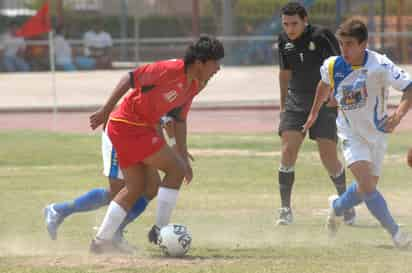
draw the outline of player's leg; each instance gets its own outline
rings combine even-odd
[[[90,247],[90,251],[98,254],[101,253],[119,250],[113,242],[114,235],[124,220],[136,201],[144,192],[144,177],[143,164],[138,163],[130,166],[124,169],[122,169],[124,177],[125,185],[116,195],[110,203],[102,223],[97,232],[96,237],[92,242]]]
[[[85,193],[71,201],[50,204],[44,208],[44,212],[45,220],[48,233],[51,239],[55,240],[57,237],[58,226],[59,227],[66,217],[78,212],[85,212],[95,210],[103,206],[106,206],[110,201],[110,190],[105,188],[95,188]]]
[[[281,113],[279,128],[279,134],[281,137],[281,160],[278,172],[278,177],[279,189],[281,200],[281,207],[279,210],[279,217],[276,223],[278,225],[287,225],[293,223],[293,216],[291,208],[291,195],[295,176],[294,167],[300,147],[305,137],[301,132],[301,127],[305,121],[305,115],[302,113],[286,111],[286,112]]]
[[[309,135],[310,139],[316,140],[318,147],[320,158],[331,179],[334,184],[338,194],[340,195],[346,191],[346,183],[345,170],[343,165],[338,158],[337,147],[337,139],[338,141],[336,123],[337,113],[337,109],[323,106],[320,111],[317,120],[310,130]]]
[[[345,193],[339,198],[333,201],[332,205],[336,215],[338,216],[342,214],[344,210],[354,206],[354,205],[358,204],[364,200],[368,209],[372,214],[381,224],[384,228],[391,236],[396,246],[402,248],[409,246],[412,242],[409,236],[405,233],[401,232],[398,225],[393,218],[389,210],[386,202],[382,194],[376,188],[379,178],[378,173],[380,173],[380,167],[377,167],[373,162],[362,160],[353,163],[349,167],[357,182],[351,185]]]
[[[356,180],[347,189],[347,190],[339,196],[335,195],[329,198],[329,213],[327,219],[327,225],[331,236],[332,235],[336,234],[341,218],[345,212],[351,209],[362,202],[363,202],[362,196],[358,192],[358,184]],[[372,155],[367,142],[363,139],[357,137],[349,132],[344,131],[339,132],[339,137],[342,143],[342,152],[347,165],[351,166],[357,162],[363,162],[361,161],[371,162]]]
[[[115,237],[115,241],[124,242],[123,235],[124,230],[128,224],[132,222],[142,214],[146,208],[148,204],[157,194],[158,190],[161,180],[160,176],[157,170],[153,168],[148,166],[144,166],[145,183],[145,190],[144,195],[139,198],[128,213],[126,217],[116,232]]]
[[[139,164],[122,170],[124,174],[126,186],[118,193],[110,204],[104,220],[97,233],[96,237],[92,242],[90,250],[95,253],[103,253],[109,251],[120,250],[112,244],[113,236],[120,226],[134,202],[144,191],[144,183],[141,182],[144,180],[144,164]],[[162,198],[160,196],[161,191],[159,189],[159,198],[163,202],[158,202],[158,215],[156,223],[156,227],[163,227],[163,221],[169,222],[171,212],[176,204],[178,187],[183,179],[183,169],[172,150],[165,144],[161,150],[146,158],[144,162],[153,167],[161,169],[165,172],[165,176],[162,182],[169,189],[174,191],[172,193]],[[171,195],[176,192],[175,196]]]
[[[177,157],[177,156],[170,147],[166,147],[162,154],[159,153],[145,159],[144,162],[147,164],[163,171],[165,175],[159,187],[157,198],[156,220],[155,224],[149,232],[148,237],[149,241],[156,244],[158,241],[158,235],[161,228],[169,223],[174,208],[177,202],[178,193],[184,177],[184,167],[181,161]]]
[[[99,188],[93,189],[70,201],[48,205],[44,210],[45,219],[48,232],[51,239],[54,240],[57,238],[57,232],[58,228],[65,218],[74,213],[92,211],[109,204],[110,200],[117,194],[124,185],[123,179],[123,175],[118,164],[117,155],[109,138],[103,130],[101,137],[101,144],[103,164],[103,174],[109,178],[109,188]]]
[[[376,182],[369,186],[368,184],[365,189],[360,183],[359,185],[364,194],[364,199],[368,209],[380,223],[384,228],[391,236],[394,243],[396,247],[403,248],[408,247],[412,242],[412,238],[408,234],[401,231],[399,226],[393,218],[390,212],[385,199],[381,193],[377,189],[377,182],[381,173],[382,166],[385,152],[386,152],[386,140],[376,142],[372,149],[373,157],[372,163],[370,165],[370,172]],[[360,174],[361,170],[358,170],[357,173]]]
[[[346,178],[345,169],[338,157],[337,146],[337,129],[336,125],[337,109],[323,106],[319,114],[318,118],[314,125],[309,132],[309,137],[317,142],[319,154],[323,165],[327,171],[334,185],[339,196],[343,194],[346,190]],[[356,217],[355,209],[344,210],[344,222],[349,225],[354,224]]]

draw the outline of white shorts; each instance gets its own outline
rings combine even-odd
[[[103,132],[102,133],[102,152],[103,164],[104,168],[103,170],[103,174],[109,178],[122,179],[124,178],[117,159],[117,154],[112,144],[110,139],[105,131]]]
[[[387,148],[386,137],[384,134],[377,136],[374,142],[368,141],[368,140],[357,135],[352,134],[350,131],[340,132],[338,129],[338,136],[341,142],[342,152],[348,167],[352,164],[358,161],[367,161],[371,163],[372,169],[372,174],[376,176],[380,176],[385,153]]]

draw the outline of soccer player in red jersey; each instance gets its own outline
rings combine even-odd
[[[120,167],[124,176],[125,185],[110,203],[106,214],[90,247],[91,252],[100,253],[116,250],[112,240],[114,234],[135,202],[144,192],[146,187],[155,180],[146,178],[151,169],[158,169],[166,173],[158,190],[157,212],[156,222],[149,234],[149,241],[156,243],[160,228],[168,224],[177,200],[178,192],[183,180],[190,184],[193,175],[188,156],[186,141],[187,131],[186,118],[193,99],[204,86],[207,81],[220,69],[220,61],[224,56],[224,48],[219,40],[207,36],[203,36],[186,50],[184,59],[168,60],[145,65],[139,67],[129,75],[125,75],[120,81],[105,104],[89,118],[92,130],[107,122],[107,133],[116,151]],[[158,133],[156,127],[161,117],[167,113],[172,113],[175,120],[177,154],[172,150]],[[114,107],[120,99],[130,88],[134,89],[123,100],[119,107],[113,111]]]

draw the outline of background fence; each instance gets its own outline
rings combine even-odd
[[[83,34],[102,21],[103,29],[111,35],[114,43],[112,53],[114,67],[132,66],[137,62],[148,62],[162,59],[180,57],[190,42],[201,33],[207,33],[219,36],[224,42],[227,50],[226,65],[260,65],[277,64],[277,50],[275,46],[276,38],[281,29],[279,13],[280,7],[289,1],[282,0],[121,0],[117,1],[103,0],[51,0],[51,10],[54,25],[64,25],[66,39],[72,48],[73,56],[80,56],[84,54]],[[394,61],[402,63],[412,63],[412,1],[400,0],[306,0],[302,1],[308,9],[311,23],[327,26],[334,31],[339,23],[346,18],[356,16],[367,22],[371,33],[370,47],[388,54]],[[21,24],[42,5],[43,0],[0,0],[0,32],[7,31],[7,23],[13,20]],[[35,37],[26,41],[28,45],[24,56],[31,65],[32,70],[48,70],[48,52],[47,35]]]

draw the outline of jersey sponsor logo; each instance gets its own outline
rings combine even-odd
[[[289,42],[285,44],[284,48],[285,50],[289,50],[295,48],[294,44]]]
[[[169,102],[173,102],[175,99],[176,101],[176,99],[178,95],[176,90],[172,90],[164,94],[164,96],[165,100]]]
[[[316,48],[316,46],[314,42],[312,40],[309,44],[309,47],[308,47],[310,51],[314,51]]]

